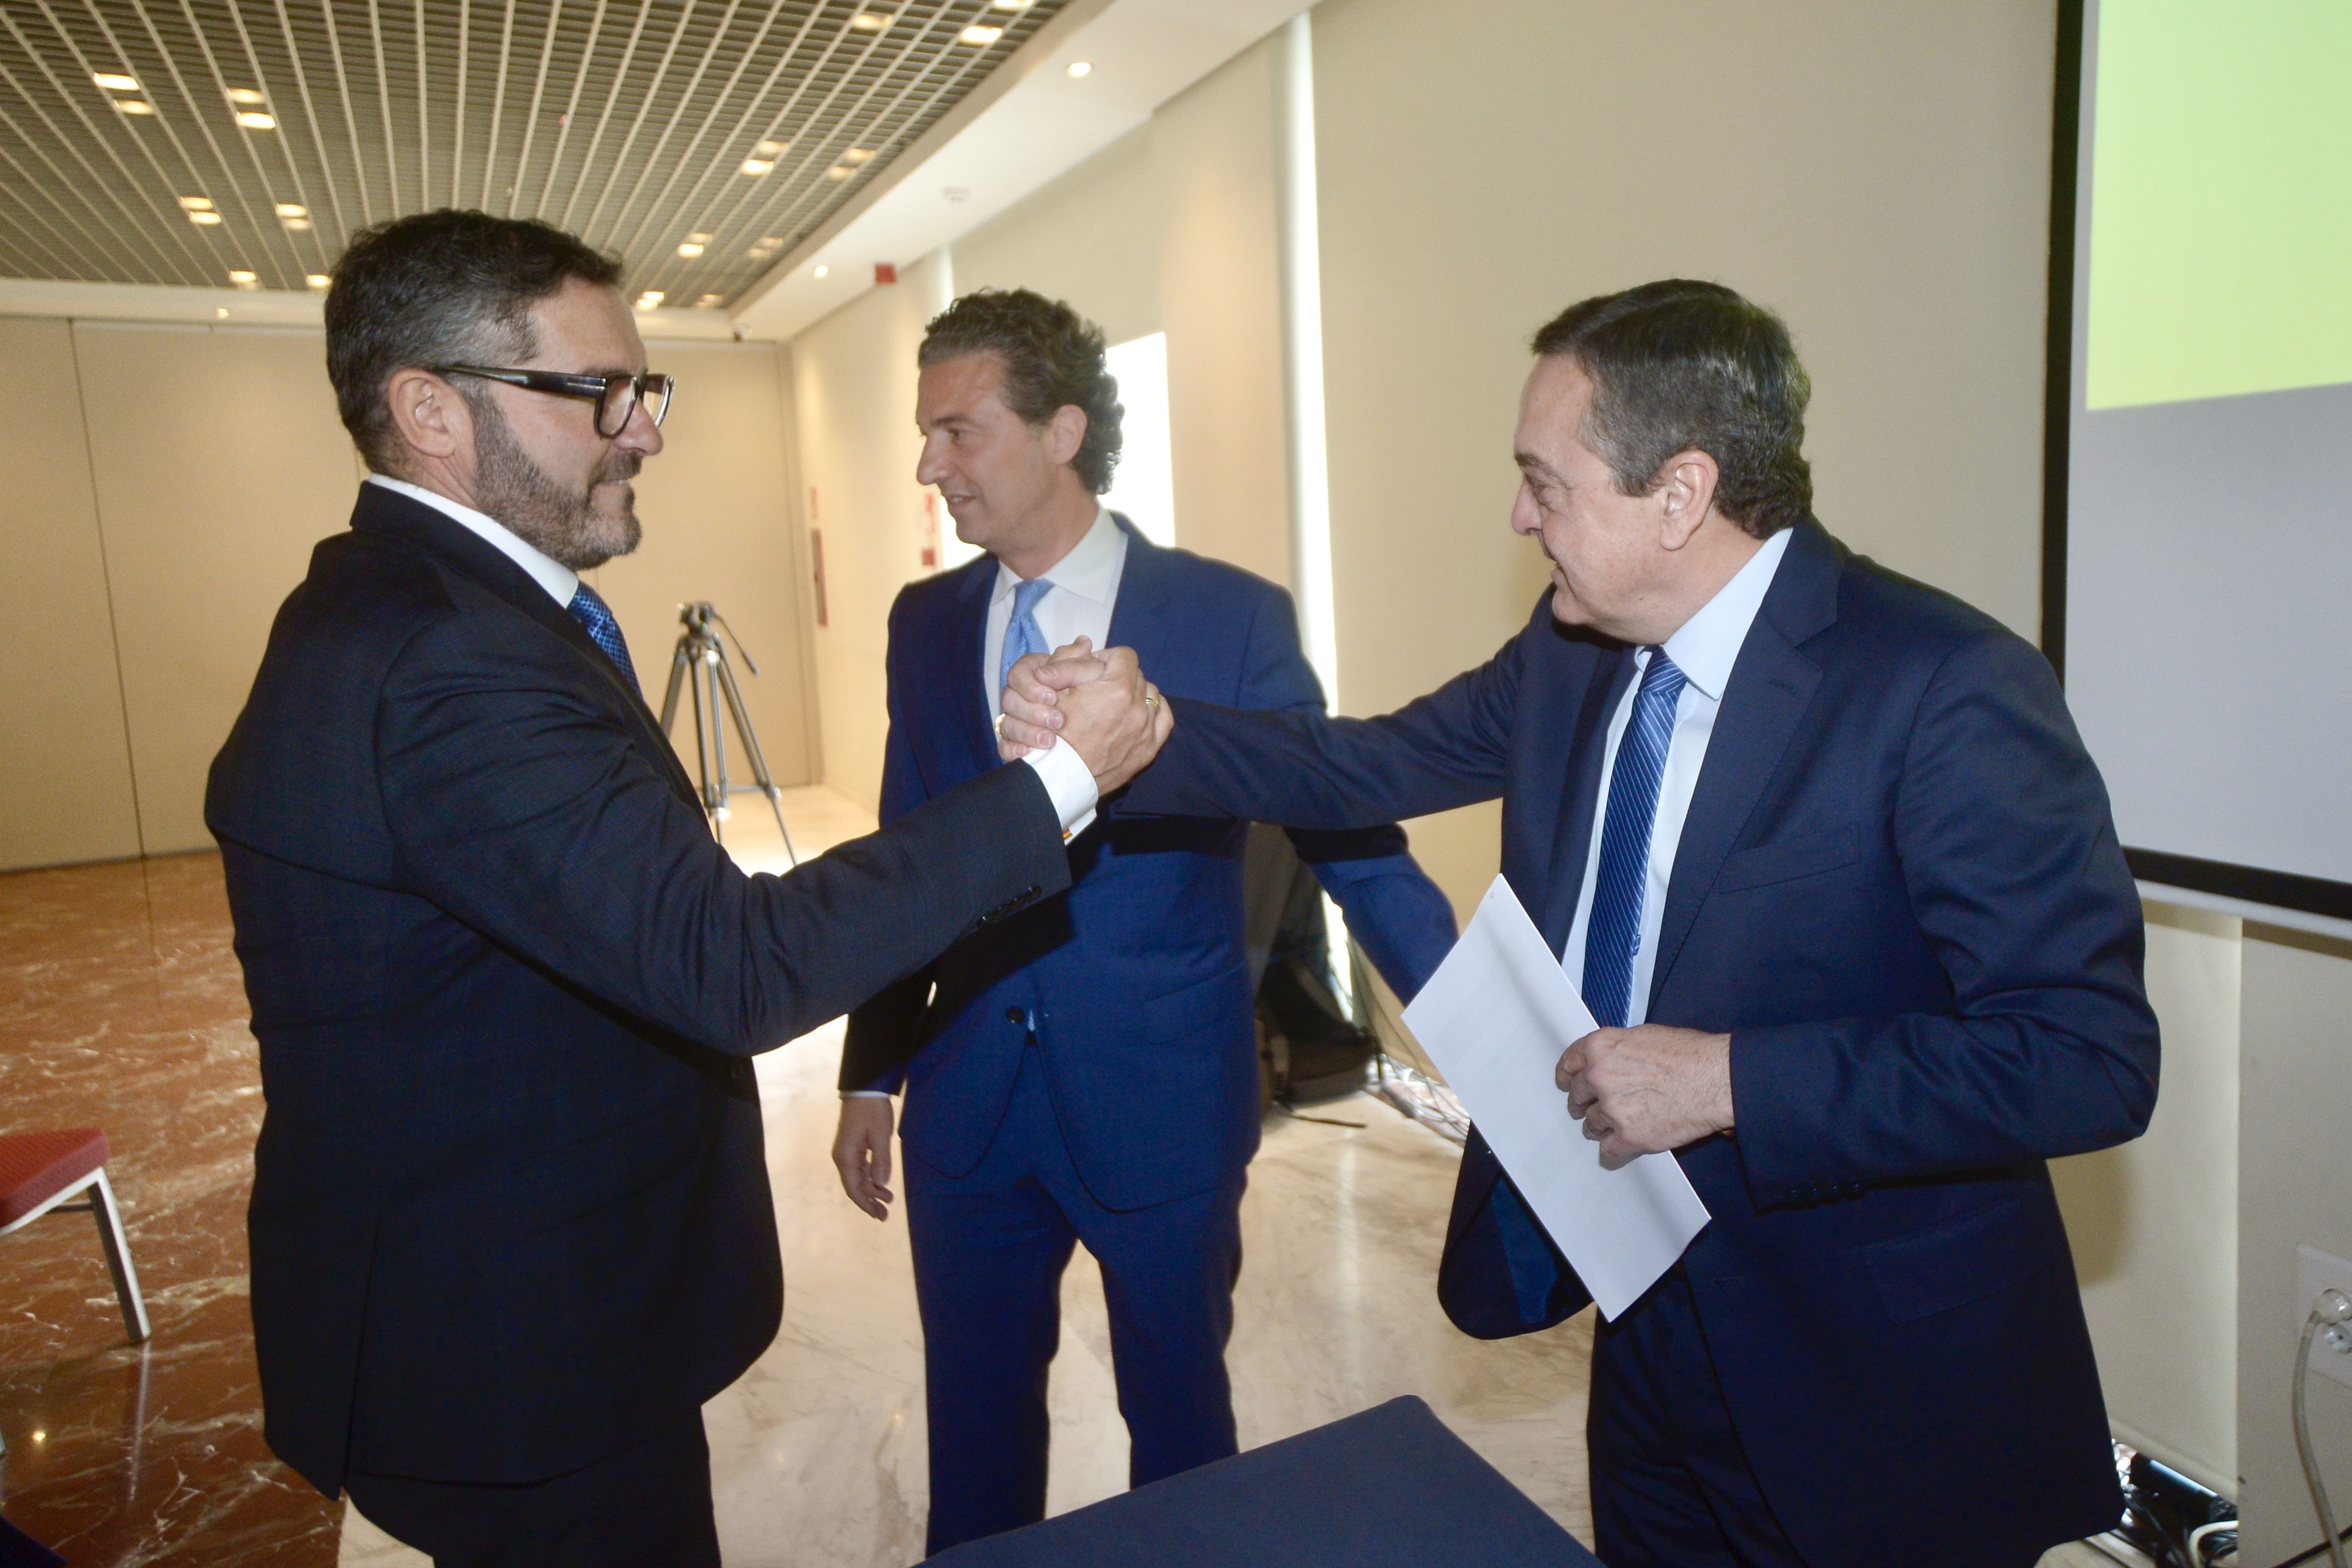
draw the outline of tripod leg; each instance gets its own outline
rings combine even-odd
[[[688,633],[681,636],[674,653],[664,702],[660,711],[660,727],[666,737],[669,735],[674,718],[682,680],[686,674],[689,657],[688,647],[692,635]]]
[[[772,778],[730,664],[722,647],[716,673],[743,745],[756,782],[770,802],[792,866],[800,864],[781,811],[780,790]]]
[[[719,819],[712,809],[711,762],[709,730],[715,726],[716,713],[706,715],[706,704],[699,671],[689,673],[690,698],[694,722],[698,783],[707,820],[716,839],[723,844],[723,833]],[[698,645],[691,656],[698,664],[703,655]]]
[[[710,735],[715,765],[712,801],[716,820],[722,821],[731,816],[731,786],[727,767],[719,674],[725,666],[725,650],[714,638],[703,674],[710,714]]]

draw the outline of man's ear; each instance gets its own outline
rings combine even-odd
[[[1055,410],[1046,427],[1045,443],[1049,458],[1057,465],[1066,465],[1074,462],[1083,444],[1088,426],[1087,415],[1077,405],[1065,404]]]
[[[449,383],[426,370],[409,368],[395,372],[387,382],[386,396],[394,424],[404,443],[421,456],[446,460],[473,447],[471,409]]]
[[[1659,486],[1654,493],[1661,504],[1661,544],[1669,551],[1680,550],[1694,537],[1711,512],[1720,473],[1715,459],[1703,450],[1691,449],[1675,455],[1661,466]]]

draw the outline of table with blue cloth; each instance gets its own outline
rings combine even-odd
[[[1598,1560],[1444,1426],[1420,1398],[1406,1396],[1307,1432],[1171,1478],[1027,1528],[964,1544],[929,1560],[944,1568],[1424,1568],[1436,1563],[1475,1563],[1483,1568],[1599,1568]]]

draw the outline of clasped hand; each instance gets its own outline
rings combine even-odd
[[[998,731],[1001,755],[1008,761],[1053,747],[1058,738],[1073,747],[1093,772],[1104,794],[1123,786],[1152,760],[1173,729],[1173,715],[1155,686],[1144,678],[1134,651],[1121,646],[1095,651],[1089,639],[1082,636],[1047,657],[1033,653],[1017,661],[1008,677]]]
[[[1615,1166],[1641,1154],[1672,1150],[1733,1127],[1729,1035],[1646,1023],[1629,1029],[1601,1029],[1578,1040],[1561,1055],[1556,1070],[1556,1085],[1568,1095],[1570,1112],[1582,1121],[1586,1136],[1600,1143],[1604,1160]]]

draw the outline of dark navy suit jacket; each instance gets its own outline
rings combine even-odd
[[[268,1442],[279,1457],[331,1496],[349,1467],[431,1479],[522,1483],[579,1468],[640,1442],[732,1381],[774,1336],[782,1283],[751,1054],[828,1019],[963,934],[1067,884],[1068,865],[1052,804],[1031,768],[1011,768],[782,877],[743,875],[711,840],[695,792],[637,694],[551,595],[503,555],[439,511],[377,486],[364,486],[350,530],[323,541],[278,618],[249,700],[212,770],[205,814],[222,852],[267,1097],[250,1209],[251,1297]]]
[[[1738,1435],[1783,1526],[1815,1566],[2032,1562],[2034,1548],[2111,1526],[2120,1507],[2091,1347],[2045,1159],[2115,1145],[2143,1131],[2156,1098],[2158,1034],[2142,987],[2142,917],[2103,789],[2042,655],[1979,612],[1850,554],[1811,521],[1800,525],[1732,672],[1673,866],[1648,1009],[1651,1021],[1731,1033],[1736,1129],[1676,1154],[1713,1217],[1684,1262]],[[1123,800],[1121,811],[1231,814],[1329,828],[1503,798],[1503,873],[1557,950],[1571,923],[1594,821],[1608,716],[1633,674],[1631,650],[1558,627],[1545,604],[1493,660],[1393,715],[1363,722],[1232,712],[1178,700],[1174,739]],[[1556,1322],[1589,1300],[1555,1249],[1549,1300],[1530,1303],[1515,1286],[1490,1198],[1500,1169],[1475,1135],[1463,1165],[1440,1281],[1441,1301],[1467,1333],[1496,1337]],[[2001,1504],[1953,1510],[1953,1488]]]
[[[987,1152],[1013,1087],[1032,1017],[1061,1130],[1087,1190],[1107,1207],[1129,1210],[1206,1190],[1236,1176],[1255,1150],[1260,1119],[1253,995],[1244,951],[1241,822],[1120,821],[1108,815],[1072,844],[1072,889],[951,949],[851,1016],[841,1082],[843,1089],[908,1089],[903,1138],[909,1154],[952,1176],[969,1173]],[[1129,541],[1108,637],[1135,650],[1160,691],[1247,708],[1321,712],[1322,693],[1299,648],[1290,596],[1236,567],[1152,545],[1121,518]],[[889,727],[881,806],[885,823],[999,766],[981,674],[986,614],[999,564],[988,557],[905,589],[891,612],[888,664]],[[1360,832],[1294,836],[1390,984],[1409,997],[1443,958],[1455,935],[1451,907],[1405,852],[1402,831],[1382,822]]]

